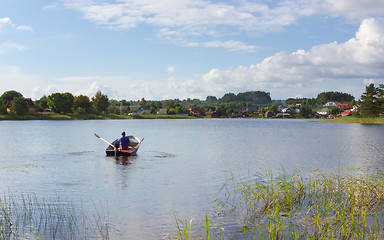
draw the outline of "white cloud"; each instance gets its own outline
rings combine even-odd
[[[172,73],[174,73],[176,70],[174,66],[170,66],[167,68],[167,72]]]
[[[134,28],[140,25],[148,25],[154,27],[158,37],[171,42],[176,45],[192,47],[219,47],[234,51],[245,51],[254,52],[257,47],[233,39],[237,33],[264,33],[274,31],[280,31],[285,27],[295,24],[299,19],[318,14],[335,17],[342,16],[348,19],[355,19],[359,21],[370,16],[382,16],[384,12],[384,0],[369,0],[365,1],[357,0],[291,0],[271,1],[267,0],[257,1],[246,0],[238,1],[177,0],[61,0],[65,7],[81,12],[84,18],[106,28],[117,30],[124,30]],[[204,37],[210,37],[212,41],[199,40]]]
[[[12,41],[7,41],[7,42],[0,44],[0,55],[5,53],[9,51],[16,50],[21,51],[26,49],[27,47],[21,44],[10,42]]]
[[[236,51],[253,52],[256,50],[256,46],[244,44],[243,42],[230,40],[231,41],[226,41],[224,42],[220,41],[216,41],[206,42],[202,44],[203,46],[208,47],[219,48],[223,48],[227,49],[231,51]]]
[[[26,31],[33,32],[33,28],[30,26],[17,26],[16,29],[22,31]]]
[[[253,64],[249,66],[241,66],[235,69],[222,70],[214,69],[202,76],[202,84],[204,88],[211,92],[216,91],[220,95],[230,91],[239,91],[253,89],[263,89],[275,93],[282,92],[287,88],[290,92],[295,95],[301,92],[316,91],[314,85],[318,86],[322,82],[331,82],[335,83],[340,79],[353,81],[353,79],[369,79],[373,78],[384,79],[384,36],[384,24],[374,19],[366,19],[361,24],[356,36],[344,43],[340,44],[336,42],[312,47],[310,51],[299,50],[290,54],[281,52],[274,55],[257,64]]]
[[[366,78],[368,79],[364,79],[363,82],[365,85],[374,84],[376,84],[378,82],[376,81],[375,80],[371,78]]]
[[[33,91],[30,86],[40,86],[42,77],[24,73],[20,67],[16,66],[0,66],[0,76],[1,82],[0,89],[0,93],[10,90],[14,90],[18,91],[24,95],[25,97],[29,97],[34,98]]]
[[[85,0],[81,1],[77,0],[62,0],[65,7],[81,12],[84,18],[97,24],[110,29],[119,30],[123,30],[137,27],[140,24],[145,24],[153,27],[158,28],[158,36],[179,45],[184,46],[221,47],[234,51],[254,51],[256,46],[248,45],[236,40],[227,40],[234,37],[238,33],[243,31],[254,32],[266,32],[279,30],[285,26],[295,23],[300,16],[306,16],[312,11],[308,9],[307,4],[301,4],[296,1],[281,2],[272,7],[267,5],[268,2],[264,3],[258,3],[251,1],[239,1],[235,3],[227,2],[218,2],[202,0],[180,0],[176,1],[168,0],[121,0],[107,1]],[[211,41],[204,41],[188,40],[189,37],[199,38],[204,36],[216,39]],[[215,40],[224,36],[228,39],[226,40]]]
[[[8,26],[9,26],[18,30],[23,31],[28,31],[32,32],[33,30],[33,28],[29,26],[21,25],[20,26],[13,24],[10,18],[6,17],[4,18],[0,18],[0,30]]]
[[[0,30],[6,26],[8,25],[12,25],[11,19],[6,17],[7,18],[0,18]]]
[[[348,19],[355,19],[360,20],[368,16],[382,16],[384,13],[384,1],[378,0],[336,0],[338,1],[330,0],[324,1],[319,1],[319,5],[322,5],[322,8],[326,11],[333,14],[344,16]]]

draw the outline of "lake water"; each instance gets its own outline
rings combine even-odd
[[[283,168],[287,171],[298,168],[305,170],[316,169],[330,171],[340,168],[358,168],[364,170],[384,169],[384,125],[349,124],[316,122],[308,120],[284,119],[198,119],[194,120],[120,120],[54,121],[0,121],[0,192],[27,193],[35,193],[39,197],[49,198],[58,196],[82,203],[84,209],[93,209],[95,202],[107,203],[111,226],[109,234],[111,239],[159,239],[176,230],[175,225],[174,212],[179,216],[186,219],[196,218],[203,223],[205,213],[211,214],[213,207],[212,201],[217,198],[220,189],[231,176],[241,179],[249,179],[256,173],[263,172],[267,169],[279,170]],[[111,142],[120,136],[123,130],[130,134],[144,139],[137,156],[117,159],[105,156],[106,144],[94,136],[94,132]]]

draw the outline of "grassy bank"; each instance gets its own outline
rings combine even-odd
[[[79,115],[73,114],[68,115],[60,114],[37,114],[17,115],[8,114],[4,115],[0,115],[0,120],[84,120],[107,119],[194,119],[195,117],[188,116],[174,115],[126,115],[108,114],[104,115],[90,114],[77,114]]]
[[[223,200],[217,200],[218,214],[230,216],[237,212],[238,219],[236,229],[225,223],[218,224],[213,221],[198,227],[185,221],[178,220],[179,224],[174,238],[181,239],[384,239],[384,233],[383,227],[384,221],[384,173],[363,174],[356,172],[349,174],[324,174],[315,172],[309,177],[305,178],[297,171],[290,174],[284,173],[275,176],[268,170],[265,174],[259,174],[254,180],[245,182],[237,182],[233,180],[233,185],[227,185],[223,188],[226,193]],[[193,235],[201,235],[197,237]]]
[[[328,120],[326,121],[332,122],[349,123],[355,123],[372,124],[384,124],[384,118],[382,117],[371,118],[365,117],[355,117],[349,116],[347,117],[343,117],[330,120]]]
[[[95,214],[89,215],[85,214],[82,210],[76,209],[72,203],[59,198],[49,199],[38,199],[36,195],[32,194],[27,194],[15,195],[8,193],[0,197],[0,239],[109,239],[108,226],[108,218],[102,206],[97,209],[95,205]]]

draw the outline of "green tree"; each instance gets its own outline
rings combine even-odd
[[[236,97],[238,102],[239,101],[246,102],[250,102],[258,104],[267,104],[272,102],[271,98],[269,93],[261,91],[249,91],[247,92],[239,93]]]
[[[299,113],[299,116],[303,118],[308,118],[312,116],[312,110],[310,106],[306,105],[301,105]]]
[[[143,98],[142,98],[139,103],[140,106],[147,106],[147,101]]]
[[[228,116],[228,112],[229,110],[226,104],[220,104],[217,109],[216,112],[216,114],[220,117],[226,117]]]
[[[271,111],[275,116],[277,114],[278,108],[276,105],[272,105],[269,109],[269,111]]]
[[[361,97],[361,102],[362,100],[361,107],[361,114],[366,117],[376,117],[380,111],[379,107],[377,103],[378,97],[378,91],[374,84],[370,84],[370,85],[366,87],[366,90]]]
[[[205,103],[212,104],[213,104],[217,102],[217,98],[214,96],[207,96],[205,101],[207,102]]]
[[[73,104],[74,100],[74,96],[71,93],[67,92],[65,93],[54,93],[49,96],[48,97],[47,104],[51,111],[52,112],[54,112],[64,114],[71,113],[72,111]]]
[[[88,96],[83,95],[79,95],[74,98],[73,107],[73,112],[78,113],[80,113],[84,112],[89,113],[91,110],[92,105]]]
[[[175,107],[175,101],[173,100],[164,100],[163,103],[163,107],[169,110],[170,110],[170,109]]]
[[[12,101],[15,97],[22,97],[24,96],[20,93],[14,90],[12,90],[4,92],[0,98],[1,102],[1,104],[5,106],[7,104]]]
[[[22,115],[27,114],[29,110],[28,109],[28,105],[24,99],[23,97],[14,97],[12,102],[12,106],[10,107],[11,111],[15,113],[17,115]]]
[[[236,101],[236,99],[237,99],[235,94],[233,93],[228,93],[224,95],[219,101],[223,103],[227,103]]]
[[[349,102],[353,100],[354,100],[354,98],[351,94],[339,92],[335,92],[331,91],[332,92],[323,92],[319,94],[318,95],[316,99],[319,103],[323,104],[330,101],[341,102]]]
[[[4,105],[0,105],[0,115],[3,115],[7,114],[7,109]]]
[[[106,111],[109,105],[109,100],[107,95],[102,94],[102,92],[98,90],[94,97],[92,97],[92,104],[95,109],[98,113],[102,113]]]
[[[44,96],[40,98],[36,103],[37,107],[42,108],[40,109],[48,108],[48,100],[47,96]]]

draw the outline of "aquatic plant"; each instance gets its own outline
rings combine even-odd
[[[237,182],[234,178],[221,189],[225,193],[224,199],[216,200],[217,211],[221,216],[236,213],[232,216],[237,216],[237,224],[220,224],[227,227],[220,227],[212,222],[205,225],[208,232],[204,235],[216,237],[213,239],[230,239],[234,238],[253,239],[383,239],[384,233],[382,226],[384,222],[384,172],[366,173],[359,171],[347,172],[338,172],[331,174],[314,171],[304,178],[300,171],[296,170],[291,173],[281,172],[276,176],[268,169],[265,174],[257,174],[252,180]],[[178,227],[177,239],[194,239],[191,233],[193,225],[184,225]],[[186,231],[190,232],[189,236],[183,235]],[[237,230],[233,231],[234,226]]]
[[[72,202],[64,200],[58,197],[53,199],[40,199],[34,194],[22,194],[18,196],[11,193],[5,193],[0,199],[0,239],[109,239],[108,226],[108,216],[102,205],[98,208],[94,204],[96,214],[90,215],[86,215],[82,209],[79,211]]]

